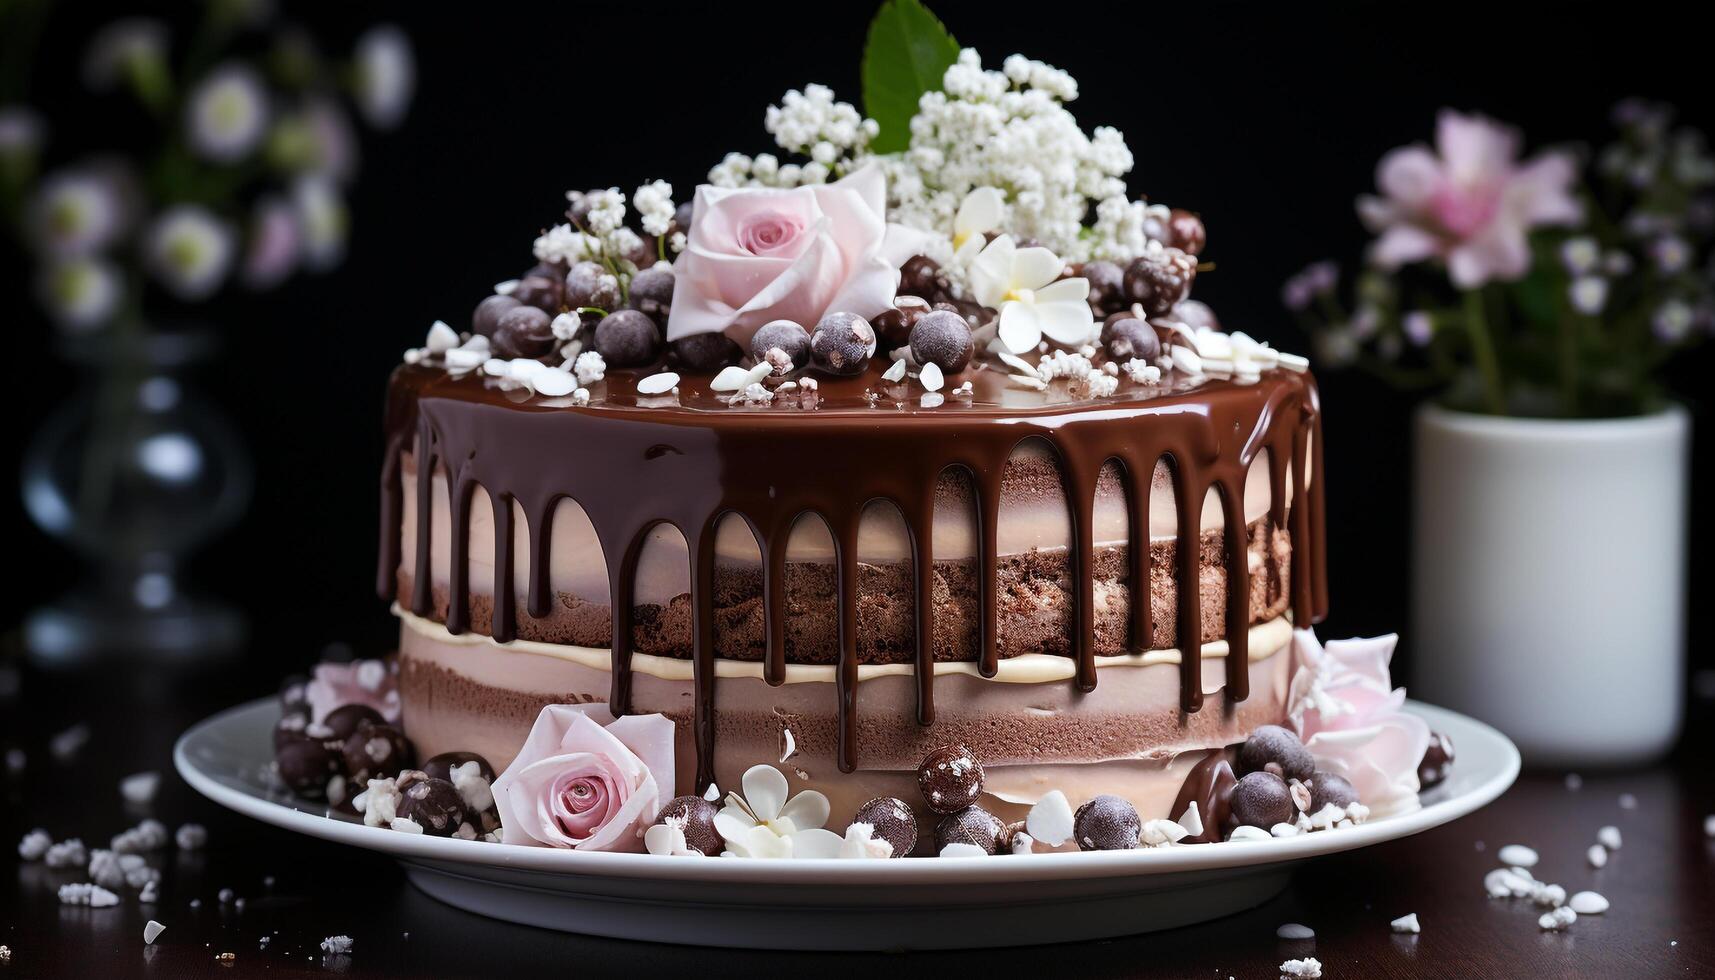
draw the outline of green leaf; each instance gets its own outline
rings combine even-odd
[[[886,0],[878,11],[869,28],[861,69],[863,100],[866,115],[879,123],[879,133],[869,146],[876,153],[900,152],[909,146],[910,123],[923,93],[940,90],[945,70],[957,61],[960,46],[936,17],[918,0]]]

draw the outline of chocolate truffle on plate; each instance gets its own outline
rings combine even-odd
[[[396,815],[410,820],[420,826],[425,834],[436,836],[451,836],[466,819],[464,801],[457,789],[447,780],[431,776],[422,771],[409,769],[402,772],[398,778],[397,787],[400,797],[396,807]]]
[[[1263,770],[1272,763],[1278,768],[1277,774],[1289,779],[1309,780],[1315,769],[1314,759],[1295,733],[1279,725],[1263,725],[1254,730],[1239,749],[1237,770],[1241,775]]]
[[[1421,789],[1433,788],[1443,782],[1449,774],[1455,758],[1454,747],[1449,737],[1442,733],[1431,731],[1429,744],[1418,768],[1418,773]]]
[[[927,299],[913,295],[900,295],[895,297],[894,304],[871,319],[871,324],[877,335],[878,347],[890,350],[907,345],[912,329],[920,319],[933,309]]]
[[[901,858],[909,855],[916,845],[918,829],[915,815],[903,801],[889,796],[870,800],[858,809],[851,822],[870,824],[874,838],[887,840],[892,849],[890,857]]]
[[[330,737],[343,741],[359,728],[366,725],[385,724],[385,718],[375,709],[363,704],[352,703],[339,706],[328,713],[321,724],[332,733]]]
[[[1136,848],[1140,843],[1142,826],[1138,811],[1128,800],[1102,793],[1080,806],[1074,815],[1074,837],[1081,850],[1113,850]]]
[[[1176,208],[1171,211],[1166,227],[1168,234],[1167,244],[1192,256],[1199,255],[1206,243],[1206,229],[1200,217],[1194,213],[1183,209]]]
[[[724,849],[724,844],[712,821],[720,809],[712,802],[696,795],[684,795],[673,798],[663,807],[653,822],[657,824],[666,823],[669,819],[681,821],[687,847],[712,857],[720,855]]]
[[[920,317],[909,332],[909,342],[912,356],[920,365],[933,363],[942,370],[949,373],[963,370],[971,359],[974,350],[971,330],[963,317],[949,311],[931,310]]]
[[[669,343],[669,355],[675,363],[695,372],[712,373],[727,365],[736,364],[742,357],[743,350],[723,333],[711,332],[686,336]]]
[[[1124,284],[1124,273],[1118,264],[1107,260],[1094,260],[1083,264],[1077,274],[1089,282],[1088,303],[1098,315],[1106,315],[1123,309],[1128,304]]]
[[[520,279],[509,295],[524,305],[538,309],[552,316],[560,311],[564,290],[563,281],[557,278],[531,274]]]
[[[392,776],[411,765],[413,753],[410,744],[400,730],[388,724],[373,724],[360,727],[345,739],[341,749],[346,769],[351,779],[360,786],[372,778],[383,778]]]
[[[553,317],[535,306],[520,305],[501,315],[490,342],[494,356],[501,358],[538,358],[550,353],[557,343],[551,326]]]
[[[640,271],[631,280],[629,294],[629,305],[654,319],[658,325],[664,327],[669,316],[676,282],[671,264],[661,263]]]
[[[661,347],[661,334],[653,320],[640,311],[626,309],[611,313],[601,319],[596,326],[593,338],[595,348],[609,367],[620,368],[642,366],[655,360],[659,355]]]
[[[875,351],[877,344],[875,333],[866,319],[854,313],[841,311],[827,314],[817,325],[811,336],[811,361],[816,368],[825,373],[840,376],[852,376],[863,373]]]
[[[810,362],[811,354],[811,337],[804,327],[791,320],[779,319],[765,324],[753,334],[750,343],[750,355],[759,363],[766,359],[768,352],[773,349],[780,349],[791,359],[794,366],[800,369]]]
[[[472,315],[471,327],[474,334],[490,337],[494,334],[501,316],[505,313],[520,306],[520,302],[511,296],[497,294],[486,297],[478,304]]]
[[[943,746],[931,751],[920,764],[917,774],[918,786],[929,809],[940,814],[950,814],[963,810],[976,802],[982,791],[984,776],[981,764],[963,744]]]
[[[1354,787],[1345,777],[1323,770],[1316,770],[1309,782],[1311,790],[1311,803],[1307,812],[1314,814],[1329,805],[1345,808],[1358,801],[1358,795]]]
[[[936,847],[937,853],[954,843],[975,845],[991,856],[997,852],[999,838],[1005,829],[1005,824],[993,814],[979,807],[969,806],[943,817],[938,823],[936,829]]]
[[[1196,262],[1193,257],[1176,248],[1167,248],[1137,256],[1127,267],[1124,279],[1127,298],[1132,302],[1139,303],[1150,316],[1159,316],[1168,313],[1175,304],[1187,298],[1196,273]]]
[[[1290,789],[1281,777],[1270,771],[1255,771],[1244,776],[1235,785],[1229,800],[1231,823],[1236,826],[1252,826],[1267,830],[1280,823],[1291,822],[1294,816],[1294,806]]]
[[[483,779],[492,783],[496,774],[489,762],[480,754],[464,751],[450,751],[436,755],[423,762],[419,768],[426,774],[433,777],[450,781],[452,770],[472,761],[478,763],[479,773]]]
[[[566,275],[563,302],[571,309],[591,308],[611,313],[618,311],[622,301],[622,292],[618,279],[601,264],[591,261],[583,261],[573,265]]]
[[[300,734],[286,739],[277,746],[275,755],[276,769],[282,782],[297,795],[312,799],[323,799],[329,779],[343,773],[343,761],[340,751],[326,740]]]
[[[1101,341],[1110,359],[1123,363],[1133,358],[1152,362],[1161,354],[1161,345],[1156,329],[1146,321],[1138,318],[1129,311],[1123,311],[1107,316],[1101,332]]]

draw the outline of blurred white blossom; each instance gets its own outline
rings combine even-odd
[[[146,259],[155,276],[171,292],[183,300],[204,300],[218,289],[233,265],[235,249],[233,232],[227,225],[201,206],[185,204],[171,207],[156,218],[149,230],[145,246]]]
[[[186,105],[186,125],[188,142],[199,155],[218,163],[232,163],[248,155],[260,141],[267,127],[268,113],[267,96],[259,76],[252,68],[238,64],[229,64],[216,67],[193,90]]]
[[[396,25],[386,24],[372,28],[359,39],[355,55],[356,90],[355,95],[359,107],[370,124],[382,129],[391,129],[402,120],[414,95],[416,76],[415,58],[408,38]]]
[[[49,262],[42,267],[38,286],[41,302],[50,315],[63,327],[72,331],[85,331],[102,325],[113,315],[123,292],[121,276],[110,262],[95,257],[77,257]]]

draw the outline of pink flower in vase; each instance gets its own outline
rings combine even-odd
[[[1356,203],[1359,215],[1369,229],[1379,235],[1370,248],[1370,261],[1387,270],[1432,258],[1444,260],[1453,283],[1463,289],[1476,288],[1491,280],[1516,280],[1528,272],[1531,256],[1526,234],[1533,228],[1546,225],[1574,225],[1582,220],[1582,207],[1571,190],[1576,178],[1576,164],[1570,154],[1551,150],[1521,163],[1518,131],[1483,117],[1443,110],[1438,119],[1435,151],[1419,144],[1390,150],[1377,165],[1377,184],[1382,196],[1361,196]]]

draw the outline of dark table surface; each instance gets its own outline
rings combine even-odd
[[[444,906],[412,889],[393,862],[373,854],[289,833],[240,817],[198,796],[171,771],[171,743],[186,726],[217,709],[270,692],[254,669],[230,668],[184,673],[116,668],[70,674],[42,672],[0,654],[0,742],[27,755],[22,775],[0,775],[5,803],[0,809],[0,942],[12,951],[0,980],[13,977],[496,976],[539,970],[557,975],[800,976],[1136,976],[1274,978],[1281,960],[1313,954],[1327,977],[1715,977],[1715,840],[1704,836],[1703,821],[1715,808],[1715,784],[1708,772],[1715,703],[1694,702],[1688,734],[1671,760],[1633,772],[1583,772],[1581,788],[1570,789],[1563,772],[1527,772],[1513,789],[1479,813],[1415,837],[1310,862],[1284,893],[1256,909],[1198,926],[1106,942],[990,951],[872,955],[745,952],[642,944],[551,932],[493,921]],[[158,768],[164,781],[149,810],[171,828],[189,820],[207,825],[210,842],[200,853],[161,852],[161,902],[147,911],[127,892],[117,908],[61,907],[56,886],[86,876],[19,862],[14,845],[32,827],[101,843],[145,815],[123,803],[117,785],[123,775]],[[1566,933],[1541,932],[1529,901],[1489,899],[1481,882],[1501,844],[1527,843],[1542,853],[1536,876],[1576,890],[1597,889],[1613,903],[1607,915],[1583,917]],[[1584,853],[1606,823],[1621,828],[1625,845],[1600,872],[1587,866]],[[82,722],[91,735],[74,760],[56,761],[47,747],[53,734]],[[1287,921],[1307,924],[1317,932],[1314,941],[1281,942],[1274,931]],[[1393,935],[1388,921],[1410,911],[1422,919],[1421,936]],[[318,943],[334,933],[355,938],[350,955],[324,956]],[[151,916],[167,926],[154,946],[143,944],[143,925]],[[245,899],[243,910],[222,909],[216,895],[226,887]]]

